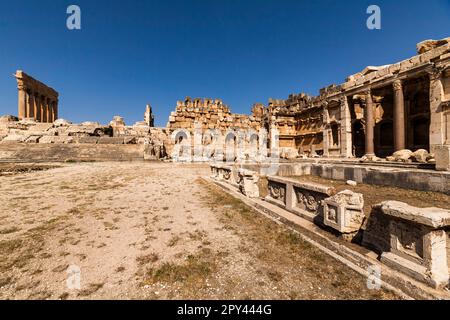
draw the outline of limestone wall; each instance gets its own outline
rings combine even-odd
[[[135,145],[87,144],[36,144],[14,143],[0,144],[0,161],[20,161],[39,162],[54,161],[58,162],[73,161],[136,161],[144,159],[144,145]]]
[[[260,113],[258,108],[254,108],[253,114],[249,116],[247,115],[235,114],[231,113],[230,108],[219,99],[212,100],[207,98],[203,99],[192,99],[188,97],[183,101],[178,101],[177,103],[176,110],[170,114],[169,121],[167,125],[167,128],[172,131],[179,129],[194,129],[195,123],[200,124],[202,130],[213,129],[218,129],[224,131],[231,128],[236,129],[242,128],[245,129],[251,128],[258,131],[261,125],[262,105]]]

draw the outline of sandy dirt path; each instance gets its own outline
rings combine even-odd
[[[98,163],[64,164],[59,168],[0,177],[0,299],[249,299],[390,299],[396,296],[382,290],[371,291],[366,288],[366,279],[308,245],[282,227],[257,214],[247,207],[201,179],[209,174],[208,166],[134,162],[128,163]]]

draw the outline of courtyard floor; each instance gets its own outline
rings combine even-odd
[[[87,163],[40,166],[33,171],[5,169],[0,177],[0,299],[394,299],[399,298],[386,290],[369,290],[366,285],[368,280],[305,242],[297,235],[259,214],[201,178],[210,174],[208,166],[159,163],[130,162],[126,163]],[[79,274],[80,288],[73,285]]]

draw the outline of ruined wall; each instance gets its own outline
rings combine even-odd
[[[40,123],[29,121],[18,121],[15,117],[0,117],[0,160],[5,161],[108,161],[116,160],[120,161],[141,160],[145,158],[149,160],[158,160],[166,157],[165,144],[170,142],[164,128],[153,128],[143,123],[138,123],[133,126],[126,126],[121,117],[115,117],[110,125],[105,126],[95,122],[85,122],[77,125],[61,119],[53,123]]]
[[[0,161],[17,161],[42,162],[53,161],[58,162],[77,161],[140,161],[144,160],[144,145],[106,144],[75,143],[67,144],[62,143],[44,144],[14,143],[0,144]]]
[[[317,153],[323,153],[323,136],[322,131],[324,126],[323,119],[322,109],[314,104],[314,99],[304,93],[297,95],[290,95],[288,99],[284,100],[274,99],[270,99],[268,107],[266,111],[265,126],[269,129],[277,129],[279,133],[279,145],[282,150],[287,149],[294,150],[294,157],[299,154],[315,155]]]
[[[231,113],[230,108],[219,99],[192,99],[188,97],[183,101],[178,101],[175,111],[170,114],[169,121],[166,127],[172,132],[178,129],[194,129],[195,123],[199,123],[202,130],[213,129],[218,129],[224,132],[228,129],[246,129],[251,128],[258,131],[261,125],[262,106],[255,106],[250,116],[246,115],[236,114]]]
[[[267,106],[254,104],[251,115],[234,114],[220,99],[187,98],[183,101],[178,101],[175,111],[171,113],[166,128],[153,128],[153,117],[151,106],[147,105],[144,120],[128,127],[120,116],[115,117],[107,127],[94,123],[75,125],[57,121],[54,126],[36,123],[28,118],[22,121],[0,119],[0,141],[5,144],[11,141],[33,143],[102,143],[99,136],[107,136],[118,139],[101,139],[112,144],[144,144],[150,157],[169,155],[178,141],[172,134],[185,129],[191,137],[186,137],[191,147],[196,143],[193,138],[194,130],[199,129],[203,135],[200,144],[205,146],[212,141],[206,136],[208,129],[217,129],[224,138],[220,142],[224,147],[228,140],[237,140],[231,133],[241,130],[257,132],[261,129],[278,129],[281,158],[293,159],[303,157],[361,157],[367,161],[378,161],[380,156],[390,161],[413,161],[390,156],[393,152],[408,149],[434,153],[437,147],[450,144],[450,37],[439,41],[424,41],[418,45],[418,55],[397,63],[378,67],[370,66],[359,72],[348,77],[343,84],[329,86],[320,90],[320,95],[312,97],[306,94],[291,95],[286,99],[270,99]],[[36,100],[28,98],[26,90],[20,90],[19,95],[20,115],[37,110]],[[247,149],[252,140],[248,135],[243,145]],[[431,155],[422,157],[426,161],[435,161]],[[269,134],[269,146],[274,144]]]

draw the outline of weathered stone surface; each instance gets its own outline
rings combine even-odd
[[[365,216],[363,210],[364,205],[363,194],[355,193],[349,190],[345,190],[335,195],[324,200],[324,224],[333,228],[342,233],[351,233],[356,232],[360,229]]]
[[[382,210],[387,215],[406,220],[419,224],[428,226],[434,228],[438,228],[443,227],[450,226],[450,210],[447,210],[439,208],[419,208],[411,206],[402,202],[394,201],[387,201],[377,205],[376,207]]]
[[[81,144],[97,144],[99,137],[92,136],[89,136],[85,137],[80,137],[75,139],[75,141]]]
[[[403,150],[397,151],[391,156],[394,157],[395,161],[407,162],[411,157],[413,154],[414,153],[410,150],[406,149]]]
[[[13,122],[19,121],[19,120],[16,116],[8,115],[3,115],[5,116],[0,116],[0,123]]]
[[[39,81],[31,77],[21,70],[17,70],[15,76],[17,80],[18,90],[18,118],[21,120],[51,123],[58,119],[58,92]]]
[[[356,186],[357,184],[357,182],[352,180],[348,180],[347,179],[346,184],[352,186]]]
[[[416,162],[423,163],[427,163],[432,157],[432,156],[427,150],[423,149],[418,149],[420,150],[417,150],[412,154],[411,159]]]
[[[100,137],[98,140],[98,144],[124,144],[124,138],[122,137]]]
[[[442,146],[437,146],[436,145],[435,150],[436,170],[443,171],[450,171],[450,145],[444,145]]]
[[[241,169],[238,171],[239,179],[239,188],[241,192],[245,195],[250,198],[256,198],[260,197],[259,183],[259,176],[256,172],[248,170]]]
[[[67,120],[63,119],[58,119],[53,123],[55,127],[64,126],[68,126],[72,123]]]
[[[381,257],[381,261],[407,274],[436,288],[441,288],[449,284],[449,266],[447,256],[447,235],[444,228],[450,226],[450,210],[435,208],[418,208],[396,201],[387,201],[375,206],[375,210],[380,210],[384,215],[388,217],[390,243],[388,252],[384,252]]]
[[[438,47],[443,46],[450,43],[450,37],[448,38],[447,38],[439,40],[425,40],[417,44],[417,52],[418,54],[422,54],[432,50]]]

